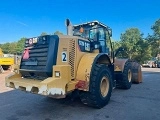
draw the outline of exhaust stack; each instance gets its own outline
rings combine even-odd
[[[73,27],[69,19],[65,19],[67,20],[64,22],[66,22],[67,30],[67,35],[73,36],[73,29],[72,31]]]

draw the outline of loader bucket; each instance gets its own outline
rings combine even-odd
[[[138,84],[142,82],[142,73],[140,64],[136,62],[132,62],[132,83],[137,83]]]

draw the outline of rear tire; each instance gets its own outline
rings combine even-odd
[[[86,91],[81,91],[80,94],[80,98],[83,103],[89,106],[91,106],[97,108],[101,108],[105,106],[109,101],[111,96],[112,88],[112,77],[110,71],[107,67],[106,65],[98,65],[96,64],[92,70],[91,74],[90,79],[89,91],[85,92]]]
[[[123,89],[130,89],[132,84],[132,80],[131,82],[132,78],[132,66],[131,62],[126,62],[124,68],[122,75],[122,79],[117,81],[118,87],[118,88]]]
[[[8,65],[2,65],[3,69],[4,70],[8,70],[10,66]]]

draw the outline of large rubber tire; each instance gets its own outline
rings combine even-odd
[[[132,84],[132,63],[130,62],[126,62],[124,68],[122,75],[122,79],[117,81],[118,87],[118,88],[123,89],[130,89]]]
[[[2,65],[3,69],[4,70],[8,70],[10,66],[11,65]]]
[[[89,106],[91,106],[97,108],[101,108],[105,106],[109,101],[111,96],[112,88],[112,76],[110,71],[106,65],[100,65],[96,64],[92,70],[90,78],[89,91],[87,92],[84,91],[80,92],[80,98],[83,103]]]
[[[142,73],[140,64],[136,62],[132,62],[132,83],[137,84],[142,83]]]

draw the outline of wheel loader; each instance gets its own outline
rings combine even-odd
[[[0,73],[1,73],[5,70],[10,69],[8,68],[14,64],[14,58],[12,57],[4,57],[4,55],[1,48],[0,49]]]
[[[47,96],[55,98],[64,98],[68,95],[73,93],[77,93],[83,103],[89,106],[97,108],[101,108],[105,106],[109,101],[111,96],[112,90],[115,88],[129,89],[133,81],[137,82],[137,83],[141,82],[141,69],[138,69],[138,65],[132,69],[136,62],[132,60],[126,59],[115,59],[118,52],[124,50],[120,47],[115,53],[113,50],[113,45],[110,38],[112,36],[112,32],[111,28],[102,23],[98,21],[94,21],[81,24],[77,25],[72,25],[69,19],[66,20],[67,31],[67,35],[47,35],[36,37],[26,39],[24,52],[23,52],[19,69],[16,73],[13,73],[5,78],[5,82],[6,86],[24,91]],[[139,72],[134,72],[137,70]],[[135,73],[133,77],[133,73]]]

